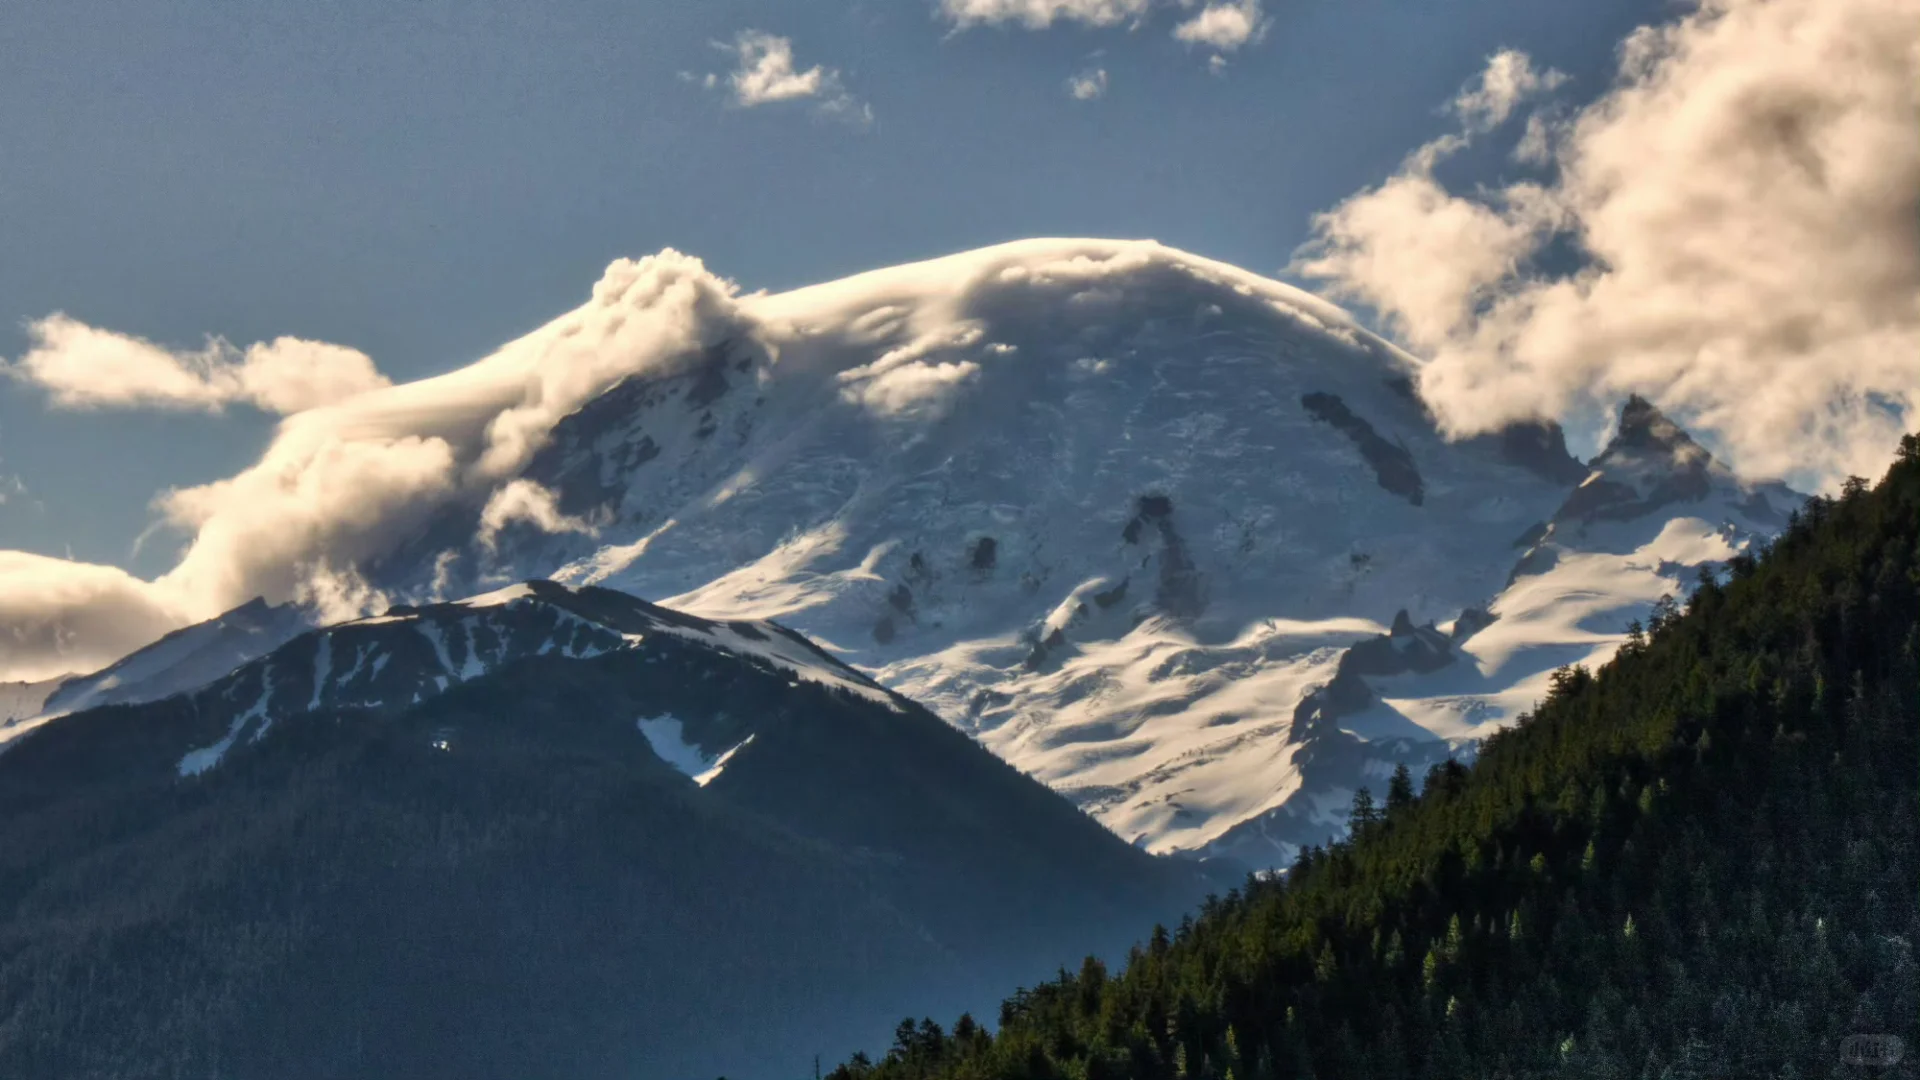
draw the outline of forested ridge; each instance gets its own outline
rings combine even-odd
[[[1005,1001],[992,1033],[975,1021],[902,1023],[891,1053],[840,1065],[833,1080],[1107,1078],[1597,1078],[1913,1076],[1920,1002],[1913,944],[1920,939],[1920,630],[1920,438],[1908,435],[1888,476],[1876,486],[1850,480],[1838,498],[1813,498],[1767,550],[1736,557],[1721,577],[1704,576],[1684,606],[1665,602],[1601,670],[1564,669],[1532,715],[1486,742],[1473,766],[1437,766],[1416,797],[1410,776],[1396,775],[1382,806],[1357,795],[1350,839],[1306,852],[1284,878],[1248,881],[1169,932],[1157,927],[1116,973],[1095,960]],[[1891,1070],[1842,1063],[1842,1040],[1860,1032],[1903,1036],[1908,1060]]]

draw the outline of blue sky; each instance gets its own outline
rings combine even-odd
[[[1147,237],[1272,274],[1307,235],[1308,215],[1386,177],[1409,150],[1448,128],[1439,107],[1502,46],[1572,75],[1575,98],[1602,90],[1617,40],[1660,9],[1651,3],[1269,1],[1269,30],[1211,71],[1208,51],[1173,39],[1185,11],[1170,3],[1137,26],[951,26],[924,0],[673,3],[121,3],[28,0],[0,10],[0,357],[18,358],[28,345],[25,323],[53,312],[169,345],[195,347],[211,333],[241,344],[288,334],[358,347],[397,381],[456,367],[579,302],[609,259],[676,246],[747,287],[777,289],[1034,234]],[[171,537],[132,553],[156,491],[225,477],[258,457],[274,419],[241,406],[221,414],[52,410],[39,388],[0,378],[0,475],[17,478],[0,510],[0,546],[160,572],[175,555]],[[833,68],[843,92],[872,110],[870,124],[823,117],[804,100],[742,109],[698,77],[735,66],[723,45],[750,27],[791,39],[797,69]],[[1515,167],[1492,153],[1451,162],[1456,183],[1492,182]],[[1075,100],[1066,80],[1097,68],[1108,74],[1100,99]]]

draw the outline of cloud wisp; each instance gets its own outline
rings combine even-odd
[[[1407,344],[1429,356],[1420,389],[1450,432],[1468,435],[1532,415],[1566,416],[1640,393],[1709,435],[1741,470],[1830,487],[1848,473],[1871,475],[1883,468],[1900,433],[1920,424],[1920,10],[1905,0],[1699,0],[1670,24],[1640,28],[1622,44],[1616,81],[1596,100],[1557,119],[1544,112],[1530,117],[1515,156],[1540,166],[1545,176],[1460,195],[1434,179],[1434,164],[1515,115],[1521,103],[1557,83],[1514,53],[1502,53],[1453,105],[1462,130],[1422,147],[1389,179],[1320,215],[1292,270],[1325,281],[1336,296],[1370,305]],[[1553,269],[1555,250],[1578,256],[1571,272]]]
[[[872,108],[846,90],[839,70],[817,64],[804,69],[797,67],[792,39],[753,29],[741,31],[732,42],[716,42],[715,47],[733,54],[737,65],[728,75],[707,74],[702,82],[710,89],[724,87],[732,104],[743,109],[804,100],[812,103],[818,115],[847,120],[864,126],[873,120]]]
[[[1067,94],[1076,100],[1083,101],[1092,101],[1103,97],[1107,92],[1109,80],[1107,71],[1103,68],[1092,68],[1069,78],[1066,83]]]
[[[1011,26],[1039,32],[1066,23],[1094,29],[1121,27],[1134,31],[1146,25],[1158,10],[1188,11],[1171,30],[1172,38],[1189,46],[1210,50],[1209,69],[1217,74],[1226,66],[1225,55],[1262,40],[1273,24],[1264,9],[1264,0],[1007,0],[940,0],[936,16],[949,24],[956,33],[980,26]],[[1072,83],[1074,96],[1085,100],[1098,94],[1081,97],[1081,76]]]
[[[1091,27],[1106,27],[1140,22],[1147,14],[1154,0],[941,0],[938,10],[940,15],[958,30],[980,25],[1017,25],[1034,30],[1046,29],[1057,23],[1077,23]]]
[[[0,371],[45,390],[55,407],[74,409],[140,408],[216,412],[236,403],[247,403],[268,412],[287,415],[330,404],[390,385],[365,354],[347,347],[285,336],[239,349],[215,337],[199,350],[169,349],[138,337],[95,328],[59,312],[27,324],[33,346],[11,366],[0,362]]]

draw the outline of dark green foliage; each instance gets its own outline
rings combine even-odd
[[[994,1037],[917,1041],[879,1061],[842,1065],[835,1080],[1073,1080],[1541,1078],[1817,1077],[1852,1075],[1839,1062],[1840,1039],[1854,1032],[1894,1033],[1920,1049],[1920,867],[1915,836],[1920,827],[1920,441],[1909,436],[1891,473],[1875,488],[1849,483],[1839,499],[1813,499],[1765,554],[1735,559],[1727,582],[1704,576],[1688,602],[1664,602],[1603,670],[1565,669],[1535,713],[1487,742],[1474,767],[1436,766],[1418,799],[1400,776],[1352,840],[1305,852],[1285,879],[1252,881],[1132,953],[1123,972],[1089,968],[1013,996]]]

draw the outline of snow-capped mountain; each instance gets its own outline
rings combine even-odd
[[[217,766],[236,744],[258,743],[279,719],[330,709],[371,709],[414,705],[519,661],[544,655],[580,661],[616,652],[633,653],[636,663],[658,664],[673,653],[660,646],[681,641],[761,669],[794,684],[803,681],[833,688],[901,712],[911,706],[792,631],[770,622],[717,622],[676,612],[607,589],[576,590],[540,579],[464,600],[419,607],[395,607],[382,615],[317,629],[257,662],[244,664],[186,697],[197,710],[231,716],[219,740],[184,752],[176,766],[182,776],[198,775]],[[701,775],[702,786],[718,774],[717,757],[731,758],[754,734],[747,727],[723,750],[703,751],[700,744],[726,738],[666,714],[636,724],[665,761]]]
[[[745,324],[686,362],[625,379],[558,423],[524,472],[577,527],[556,532],[515,524],[478,546],[479,507],[452,507],[379,571],[387,588],[481,588],[501,574],[609,584],[714,618],[776,618],[812,636],[883,684],[930,706],[1013,764],[1066,793],[1123,837],[1156,851],[1210,850],[1272,864],[1335,829],[1352,787],[1404,760],[1421,766],[1524,710],[1553,663],[1600,658],[1630,618],[1687,574],[1769,528],[1777,514],[1649,409],[1630,410],[1612,447],[1588,470],[1549,423],[1456,443],[1443,438],[1413,391],[1419,363],[1364,331],[1334,307],[1282,284],[1152,244],[1035,240],[743,302]],[[1464,639],[1446,672],[1370,673],[1400,705],[1346,706],[1318,744],[1301,722],[1308,695],[1334,681],[1346,648],[1385,633],[1401,613],[1414,628],[1493,618],[1493,627]]]
[[[1206,851],[1273,866],[1338,829],[1353,787],[1452,756],[1531,706],[1555,665],[1605,659],[1633,617],[1779,523],[1793,493],[1741,482],[1644,401],[1629,403],[1612,443],[1590,466],[1573,458],[1558,427],[1540,422],[1461,442],[1444,438],[1416,393],[1420,364],[1312,295],[1226,265],[1146,242],[1036,239],[773,295],[736,296],[674,339],[699,342],[669,355],[626,356],[666,338],[630,330],[667,303],[634,264],[616,264],[589,303],[472,368],[371,396],[347,427],[375,429],[438,402],[503,399],[538,374],[544,395],[582,403],[553,422],[537,408],[476,419],[448,405],[427,409],[437,432],[488,430],[493,446],[525,447],[514,474],[423,509],[408,501],[406,530],[355,570],[368,589],[417,604],[531,578],[611,586],[720,623],[778,619],[889,689],[921,703],[1149,851]]]
[[[42,714],[46,700],[64,683],[74,676],[63,675],[48,679],[31,681],[19,681],[0,683],[0,726],[10,726],[38,717]]]
[[[1420,769],[1451,753],[1469,752],[1478,739],[1512,721],[1544,697],[1553,671],[1568,664],[1601,665],[1614,654],[1629,624],[1642,619],[1663,596],[1682,597],[1702,570],[1717,572],[1729,558],[1780,529],[1804,497],[1779,483],[1744,484],[1644,399],[1632,398],[1624,407],[1615,435],[1551,516],[1532,527],[1514,543],[1509,581],[1484,605],[1469,606],[1442,634],[1398,621],[1390,635],[1350,648],[1334,680],[1303,702],[1303,719],[1334,718],[1334,724],[1297,724],[1308,760],[1300,791],[1275,810],[1233,825],[1205,848],[1258,863],[1292,855],[1297,846],[1344,827],[1345,808],[1355,785],[1378,786],[1400,760]],[[1361,650],[1370,650],[1367,663],[1351,665]]]
[[[10,743],[0,760],[1,985],[13,987],[12,1024],[0,1033],[0,1071],[12,1076],[228,1072],[268,1076],[786,1075],[809,1057],[883,1048],[898,1017],[990,1009],[1008,985],[1028,985],[1094,951],[1114,956],[1156,920],[1171,920],[1222,882],[1191,861],[1156,859],[1133,849],[942,721],[774,623],[692,617],[609,590],[535,581],[459,602],[409,607],[308,632],[196,689],[157,701],[78,711]],[[87,992],[102,955],[113,956],[114,993]]]

